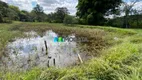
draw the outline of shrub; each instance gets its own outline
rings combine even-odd
[[[68,15],[66,15],[63,22],[65,25],[72,25],[78,23],[76,18],[72,16]]]

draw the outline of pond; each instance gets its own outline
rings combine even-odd
[[[24,33],[29,36],[31,37],[25,38],[21,38],[9,43],[7,47],[8,51],[8,57],[3,57],[3,59],[5,63],[5,67],[11,70],[16,70],[20,69],[21,70],[26,70],[35,67],[43,67],[41,68],[48,67],[54,67],[52,66],[59,68],[65,67],[76,64],[79,60],[78,58],[80,58],[79,51],[77,48],[77,43],[75,42],[67,42],[69,41],[61,42],[56,42],[54,41],[55,37],[58,37],[58,34],[57,34],[51,30],[48,30],[43,36],[39,36],[36,32],[33,31]],[[74,37],[75,39],[75,35],[70,35],[67,37]]]

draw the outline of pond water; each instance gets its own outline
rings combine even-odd
[[[58,36],[58,34],[57,34],[51,30],[45,33],[43,37],[39,36],[36,32],[33,31],[24,33],[29,36],[31,37],[25,38],[17,39],[13,42],[9,43],[7,47],[8,51],[9,57],[3,59],[5,62],[7,68],[9,69],[13,69],[13,70],[17,69],[26,70],[24,69],[29,69],[33,67],[50,67],[54,66],[58,68],[65,67],[70,65],[74,65],[78,60],[79,49],[78,51],[76,42],[54,42],[54,38]],[[71,35],[68,37],[75,37],[75,35]]]

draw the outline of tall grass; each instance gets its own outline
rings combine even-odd
[[[0,24],[0,58],[5,52],[5,48],[8,42],[9,42],[16,37],[22,36],[22,32],[18,31],[9,31],[10,28],[18,24],[21,24],[18,22],[16,22],[12,24]]]

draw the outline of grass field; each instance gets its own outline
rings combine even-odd
[[[37,32],[41,35],[42,35],[42,33],[48,30],[52,30],[61,35],[67,35],[73,33],[75,33],[77,37],[83,36],[88,38],[90,42],[80,44],[82,47],[83,51],[85,51],[87,55],[89,55],[93,56],[93,58],[84,62],[85,63],[74,66],[65,68],[57,69],[59,68],[47,68],[49,69],[34,68],[31,70],[23,72],[12,72],[5,70],[1,70],[0,73],[0,80],[142,80],[142,30],[132,29],[122,29],[110,27],[100,26],[77,25],[71,26],[66,26],[62,24],[41,23],[27,23],[15,22],[11,24],[0,24],[0,56],[6,56],[6,52],[5,54],[6,49],[5,48],[8,42],[11,42],[14,38],[19,37],[19,38],[23,37],[27,37],[23,34],[23,32],[27,32],[33,30]]]

